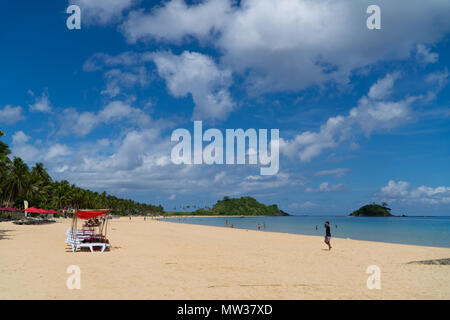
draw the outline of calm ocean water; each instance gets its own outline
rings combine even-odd
[[[262,225],[266,222],[266,231],[310,235],[317,235],[324,236],[325,232],[323,225],[325,221],[330,221],[332,237],[385,242],[431,246],[450,247],[450,217],[376,217],[378,218],[360,217],[330,216],[289,216],[285,217],[193,217],[178,217],[169,219],[176,222],[225,227],[225,221],[228,220],[230,224],[234,224],[235,228],[256,230],[258,223]],[[319,230],[315,230],[317,224]]]

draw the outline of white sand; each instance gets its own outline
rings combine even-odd
[[[65,232],[71,221],[49,225],[35,226],[18,226],[11,223],[0,223],[0,299],[272,299],[450,299],[450,266],[406,264],[410,261],[450,257],[450,249],[339,239],[332,239],[333,248],[331,252],[327,251],[322,237],[295,235],[173,223],[140,218],[111,220],[108,236],[114,249],[106,253],[72,252],[64,244]],[[367,278],[366,269],[369,265],[378,265],[381,270],[381,290],[368,290],[366,284]],[[68,290],[66,284],[67,277],[66,268],[71,265],[78,265],[81,269],[81,290]]]

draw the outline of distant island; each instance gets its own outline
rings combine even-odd
[[[223,216],[227,215],[246,216],[288,216],[288,214],[279,209],[276,204],[270,205],[265,205],[259,202],[255,199],[251,197],[232,198],[225,196],[223,200],[219,200],[212,208],[202,208],[192,212],[166,212],[167,215],[172,216],[190,215],[197,216]]]
[[[393,216],[391,213],[391,208],[387,208],[388,204],[384,202],[381,204],[382,205],[373,203],[373,204],[366,205],[351,213],[349,216],[366,217],[386,217]]]

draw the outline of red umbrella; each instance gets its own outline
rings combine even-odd
[[[60,212],[50,209],[49,211],[48,209],[48,213],[51,214],[60,214]]]
[[[46,211],[41,209],[33,208],[35,207],[31,207],[27,209],[22,210],[25,211],[28,213],[38,213],[40,214],[45,213],[49,213]]]

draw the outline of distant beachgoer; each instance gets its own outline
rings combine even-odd
[[[231,228],[234,228],[234,224],[231,224]]]
[[[338,227],[336,223],[335,227],[337,230]]]
[[[131,220],[131,216],[129,216],[129,220]]]
[[[331,236],[330,225],[329,221],[326,221],[325,223],[325,227],[326,231],[325,240],[324,242],[328,245],[330,251],[332,247],[331,244]]]
[[[261,230],[261,225],[259,223],[257,226],[258,230]]]
[[[264,222],[264,226],[263,224],[264,229],[266,229],[266,222]]]
[[[228,220],[225,221],[226,227],[228,227],[228,223],[229,225]]]
[[[315,230],[316,228],[316,232],[318,230],[318,226],[316,224]]]

